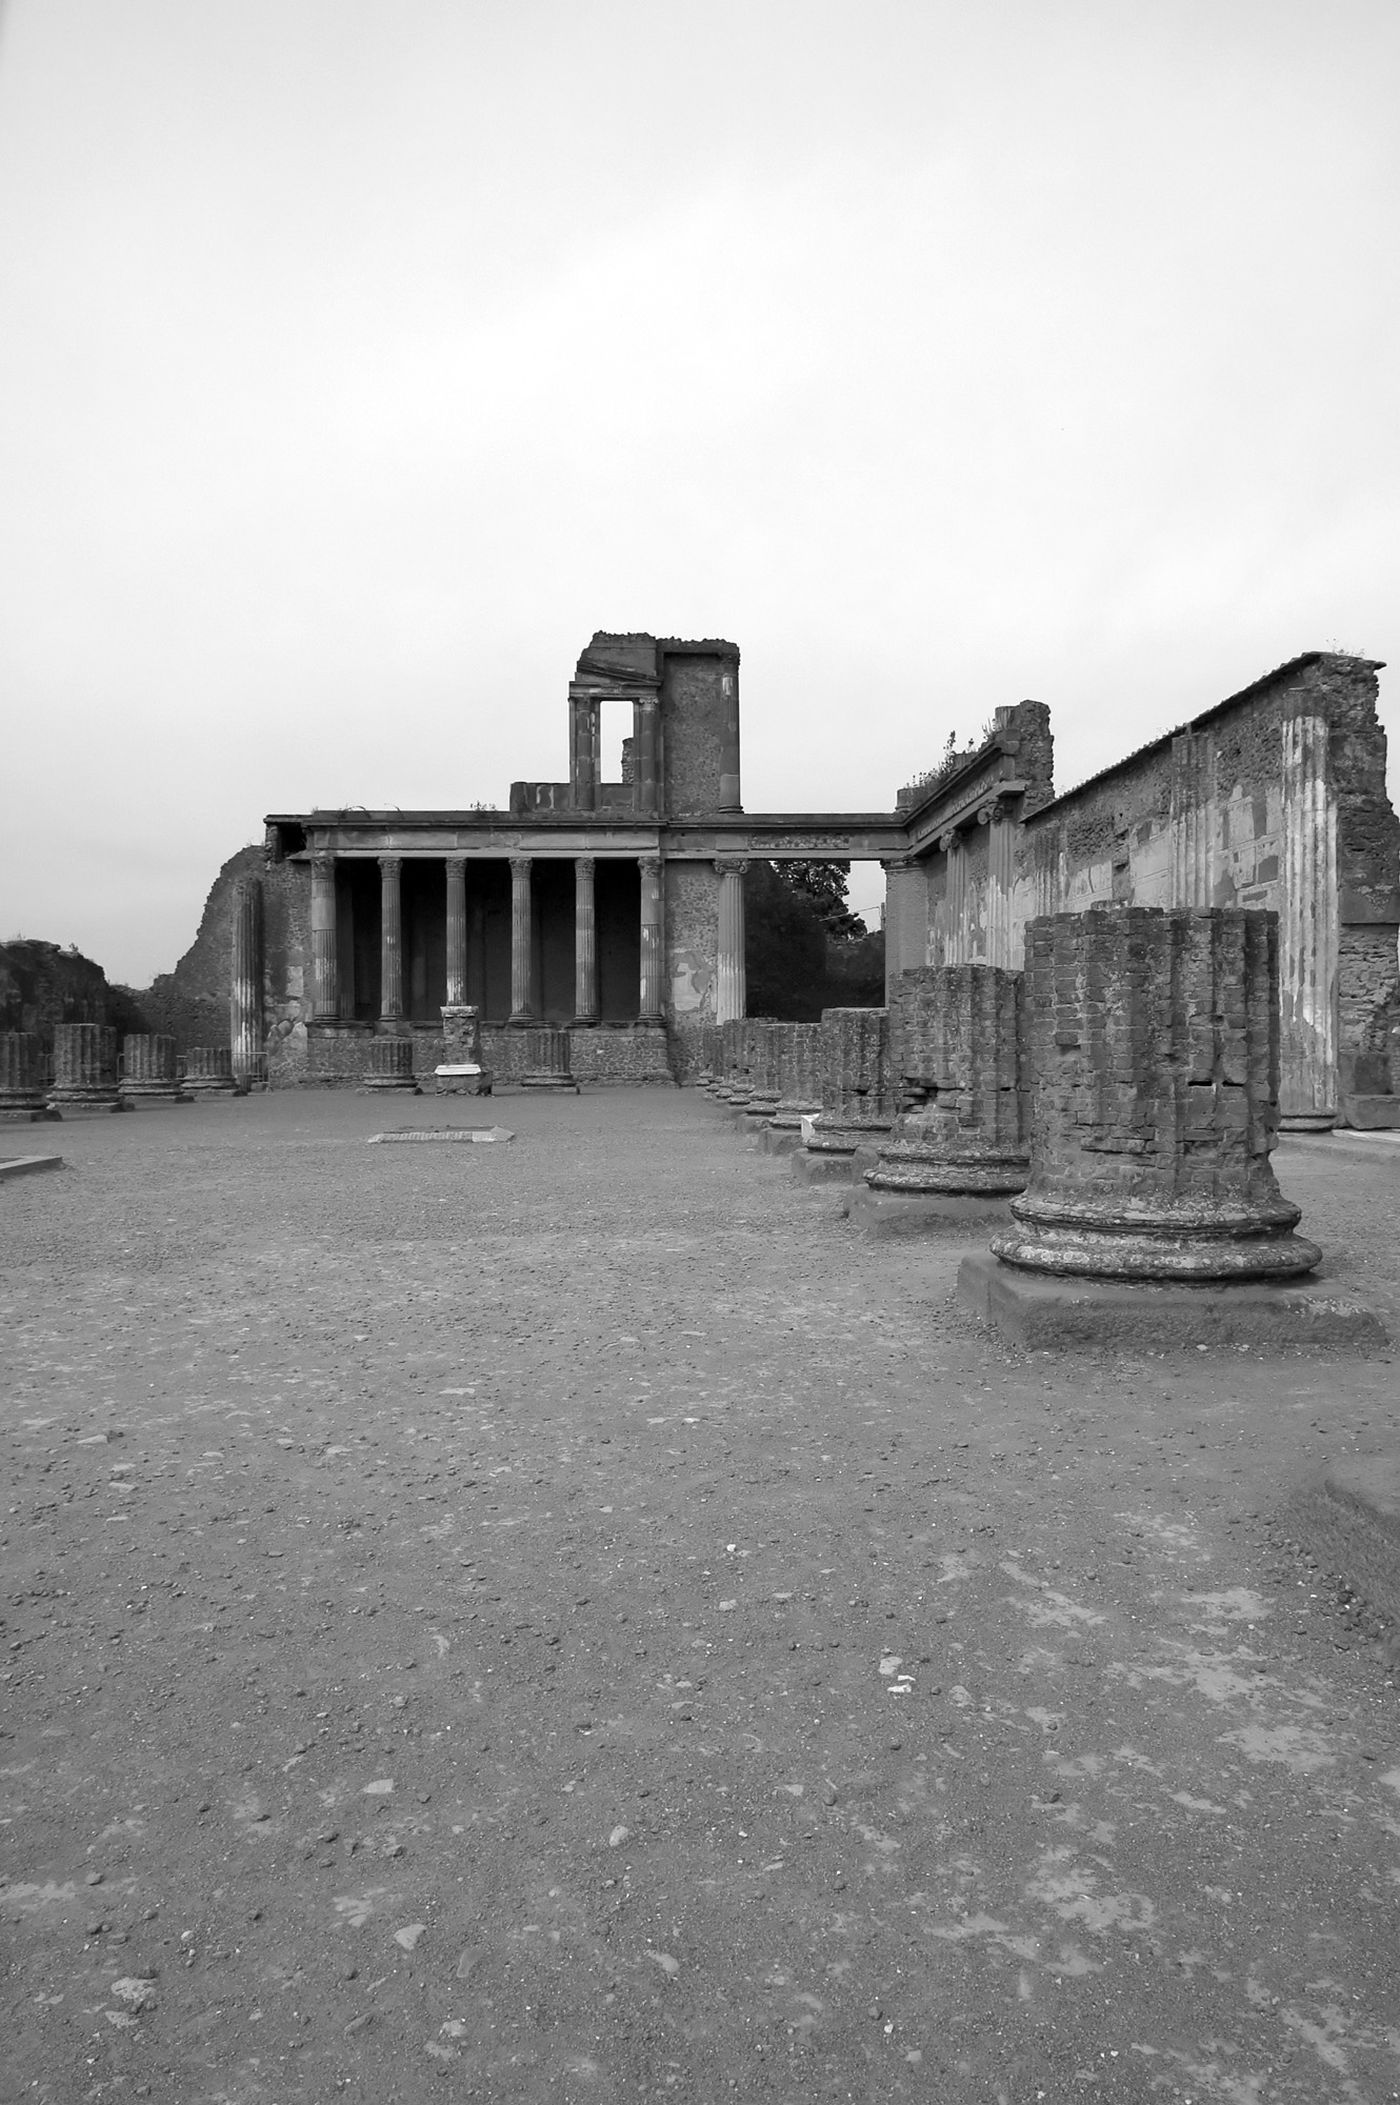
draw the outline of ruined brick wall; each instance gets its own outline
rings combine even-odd
[[[671,816],[682,816],[714,811],[719,806],[727,702],[723,681],[738,682],[738,654],[734,647],[720,645],[713,654],[665,655],[661,694],[664,807]]]
[[[150,1030],[174,1036],[179,1053],[195,1046],[221,1046],[229,1044],[232,925],[235,880],[246,873],[258,877],[262,894],[263,1021],[270,1082],[274,1085],[300,1077],[306,1058],[302,992],[309,979],[310,868],[292,863],[266,864],[261,846],[250,846],[233,855],[221,868],[208,895],[195,941],[169,974],[159,975],[139,999]]]

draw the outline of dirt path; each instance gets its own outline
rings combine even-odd
[[[799,2100],[1376,2102],[1400,2097],[1400,1722],[1387,1665],[1281,1540],[1286,1499],[1325,1459],[1400,1445],[1396,1368],[1389,1359],[1031,1359],[988,1341],[950,1297],[963,1241],[872,1246],[694,1095],[602,1092],[579,1099],[496,1098],[510,1147],[367,1149],[363,1137],[394,1124],[467,1121],[479,1108],[293,1095],[73,1122],[48,1130],[71,1166],[0,1190],[5,1356],[3,1894],[11,1963],[3,2098],[285,2105],[294,2100]],[[1297,1151],[1279,1164],[1307,1226],[1400,1324],[1396,1173]]]

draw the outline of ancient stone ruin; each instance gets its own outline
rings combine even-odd
[[[264,852],[244,851],[221,871],[193,950],[145,999],[151,1022],[188,1053],[227,1036],[238,1086],[352,1086],[370,1073],[376,1038],[407,1038],[419,1084],[446,1065],[451,1014],[477,1008],[483,1066],[509,1082],[529,1072],[528,1032],[569,1029],[571,1076],[580,1083],[690,1081],[713,1070],[723,1027],[746,1019],[744,874],[753,861],[878,859],[885,868],[887,995],[906,970],[980,965],[1018,973],[1029,921],[1104,906],[1271,909],[1279,916],[1280,1107],[1283,1126],[1400,1125],[1400,827],[1384,793],[1385,739],[1376,714],[1377,662],[1328,652],[1303,654],[1070,790],[1056,793],[1049,709],[1034,700],[999,708],[984,740],[899,792],[893,810],[860,814],[745,813],[740,796],[738,650],[731,642],[598,633],[581,655],[568,691],[568,780],[512,785],[508,808],[317,809],[268,817]],[[601,779],[602,721],[620,711],[631,732],[619,781]]]

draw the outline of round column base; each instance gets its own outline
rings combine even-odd
[[[188,1104],[192,1099],[186,1092],[182,1084],[173,1079],[153,1081],[124,1079],[118,1085],[123,1099],[134,1104],[153,1102]]]
[[[897,1141],[881,1149],[875,1168],[866,1173],[864,1181],[873,1190],[914,1195],[954,1195],[1013,1196],[1025,1190],[1030,1174],[1029,1155],[936,1155]]]
[[[820,1115],[820,1105],[787,1100],[779,1102],[771,1122],[779,1130],[800,1132],[803,1118],[812,1118]]]
[[[1319,1132],[1332,1130],[1336,1127],[1339,1113],[1336,1109],[1311,1112],[1283,1113],[1280,1119],[1280,1130],[1287,1132]]]
[[[891,1129],[890,1121],[859,1123],[828,1123],[824,1115],[811,1123],[810,1131],[805,1135],[805,1146],[809,1152],[851,1155],[859,1147],[881,1142]]]
[[[755,1093],[744,1106],[744,1116],[756,1121],[770,1119],[777,1110],[779,1100],[775,1095]]]
[[[231,1074],[219,1076],[187,1076],[180,1079],[179,1087],[191,1097],[220,1094],[232,1095],[235,1091],[235,1083]]]
[[[365,1090],[374,1092],[391,1091],[417,1094],[421,1093],[417,1080],[412,1074],[394,1075],[371,1075],[364,1076],[361,1086]]]
[[[1237,1219],[1212,1225],[1199,1219],[1117,1220],[1097,1223],[1054,1221],[1021,1216],[1020,1203],[1012,1201],[1013,1225],[991,1237],[990,1250],[1004,1263],[1037,1272],[1148,1283],[1230,1282],[1298,1277],[1316,1268],[1322,1253],[1318,1246],[1293,1232],[1298,1210],[1287,1208],[1290,1219],[1248,1227]]]
[[[519,1085],[522,1089],[567,1091],[576,1094],[580,1093],[578,1084],[571,1075],[548,1072],[531,1072],[520,1076]]]
[[[117,1086],[91,1086],[69,1085],[51,1090],[46,1100],[48,1110],[77,1109],[92,1109],[119,1112],[129,1108],[121,1097]]]

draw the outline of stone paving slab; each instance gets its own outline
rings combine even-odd
[[[0,1158],[0,1180],[10,1180],[33,1173],[59,1168],[64,1163],[61,1155],[35,1154],[27,1156]]]
[[[969,1225],[991,1227],[1010,1220],[1010,1203],[1007,1197],[972,1193],[958,1194],[908,1193],[874,1189],[861,1179],[854,1182],[846,1207],[847,1216],[873,1238],[934,1234],[952,1229],[966,1229]]]
[[[987,1254],[962,1260],[957,1288],[966,1305],[1002,1335],[1029,1349],[1104,1347],[1166,1351],[1247,1346],[1264,1350],[1311,1345],[1362,1352],[1385,1349],[1388,1335],[1376,1314],[1353,1296],[1339,1292],[1326,1279],[1229,1285],[1153,1286],[1064,1275],[1050,1277],[1014,1268]]]
[[[448,1143],[487,1144],[512,1140],[515,1136],[513,1131],[497,1126],[485,1127],[415,1128],[369,1136],[368,1144],[416,1144]]]

